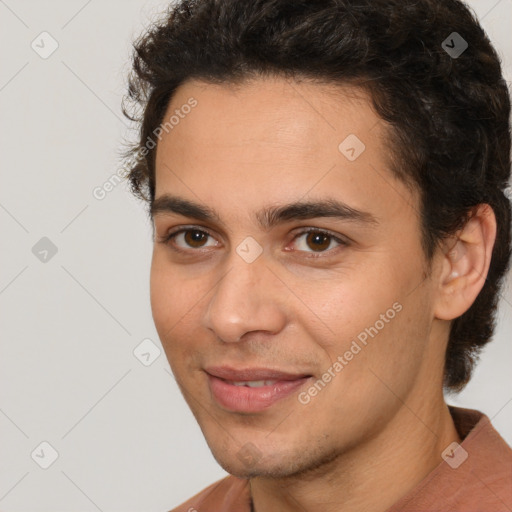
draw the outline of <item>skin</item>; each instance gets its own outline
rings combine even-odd
[[[453,441],[461,442],[442,395],[444,354],[451,320],[467,310],[484,284],[495,234],[493,210],[482,204],[464,230],[440,246],[429,268],[421,246],[418,193],[394,177],[390,167],[389,127],[375,114],[366,95],[353,87],[293,81],[273,76],[235,84],[214,85],[192,80],[180,86],[171,100],[165,119],[193,96],[198,105],[158,142],[156,161],[156,200],[168,193],[215,209],[220,221],[202,221],[164,210],[153,212],[155,242],[151,271],[151,303],[155,324],[177,382],[219,464],[232,475],[249,478],[255,511],[384,511],[415,486],[442,460],[441,453]],[[205,366],[268,367],[290,372],[312,374],[317,381],[350,347],[357,335],[372,325],[397,302],[402,308],[307,405],[299,402],[297,392],[259,413],[243,414],[226,410],[211,397]],[[374,216],[375,224],[330,218],[292,219],[266,230],[257,222],[256,211],[296,201],[317,200],[333,198]],[[367,147],[355,161],[349,161],[337,147],[350,134],[355,134]],[[247,263],[235,250],[247,236],[254,238],[264,251],[253,263]],[[306,226],[328,231],[349,243],[341,244],[330,238],[322,245],[301,232]],[[164,244],[164,235],[181,227],[206,231],[203,241],[181,234]],[[252,463],[244,462],[237,454],[250,442],[254,453]]]

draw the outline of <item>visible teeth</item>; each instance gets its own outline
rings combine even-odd
[[[278,381],[272,380],[261,380],[259,381],[231,381],[230,383],[236,386],[258,387],[269,386],[273,385]]]

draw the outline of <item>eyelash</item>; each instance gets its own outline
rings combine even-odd
[[[213,238],[213,235],[203,228],[199,229],[198,227],[190,226],[191,227],[182,228],[168,233],[157,241],[169,246],[174,251],[185,254],[190,254],[190,252],[200,252],[200,249],[191,248],[188,250],[183,249],[169,243],[178,235],[190,231],[195,231],[203,233]],[[339,244],[338,248],[350,245],[347,241],[341,239],[329,231],[316,228],[310,227],[304,229],[295,235],[293,241],[305,234],[313,232],[318,234],[325,235]],[[308,251],[299,251],[307,254],[306,258],[313,258],[326,257],[321,255],[330,253],[336,249],[335,248],[322,251],[309,253]]]

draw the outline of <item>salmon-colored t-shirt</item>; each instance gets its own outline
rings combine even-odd
[[[409,493],[384,512],[512,512],[512,450],[493,427],[488,417],[479,411],[459,408],[449,406],[450,411],[461,439],[460,448],[445,451],[443,461],[432,471]],[[251,500],[248,480],[232,476],[228,476],[211,485],[170,512],[251,512]]]

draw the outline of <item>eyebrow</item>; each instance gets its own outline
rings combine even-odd
[[[375,216],[368,212],[358,210],[338,200],[328,198],[317,201],[299,201],[279,206],[269,206],[255,213],[255,217],[261,228],[267,230],[277,225],[292,220],[303,220],[324,217],[335,218],[339,220],[350,221],[362,224],[375,225],[379,224]],[[152,219],[155,215],[176,214],[206,222],[215,222],[224,225],[219,215],[214,209],[177,196],[165,194],[154,200],[150,208],[150,215]]]

